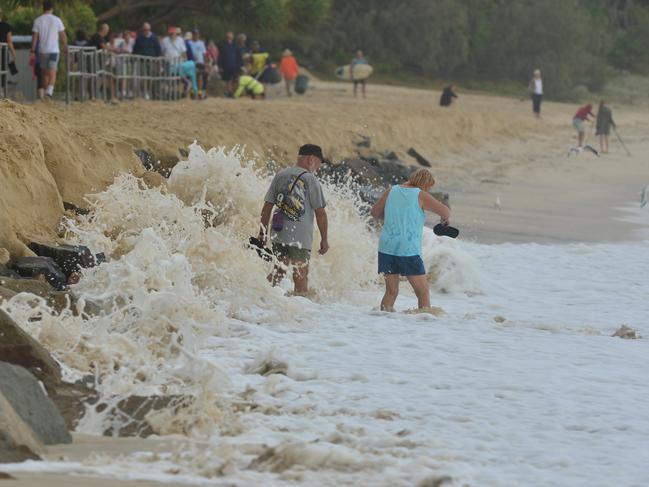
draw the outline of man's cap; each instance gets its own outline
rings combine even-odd
[[[313,144],[305,144],[300,147],[298,154],[300,156],[314,156],[318,157],[322,162],[324,159],[323,153],[321,147]]]
[[[195,27],[192,31],[193,34],[198,34],[201,32],[196,28]]]
[[[169,26],[167,30],[168,35],[169,34],[176,33],[176,27],[172,26]]]

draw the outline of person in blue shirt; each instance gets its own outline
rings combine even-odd
[[[421,248],[423,228],[426,217],[425,211],[436,213],[441,217],[442,224],[449,224],[450,209],[433,197],[429,191],[436,182],[428,169],[420,169],[412,173],[405,184],[393,186],[387,189],[371,210],[372,217],[385,220],[380,237],[378,257],[378,272],[384,275],[386,288],[381,304],[381,310],[394,312],[394,305],[398,295],[400,276],[405,276],[413,288],[418,300],[418,309],[423,310],[430,309],[430,300],[427,276],[421,255]]]

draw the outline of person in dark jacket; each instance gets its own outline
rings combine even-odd
[[[160,43],[155,34],[151,32],[151,27],[149,23],[145,22],[142,26],[142,31],[137,37],[133,49],[133,54],[151,57],[161,57],[161,48]]]
[[[596,135],[599,136],[600,144],[600,149],[602,153],[607,154],[609,146],[608,139],[610,133],[611,127],[615,128],[616,125],[613,119],[611,109],[605,104],[604,100],[601,100],[599,106],[596,118]]]
[[[160,43],[155,34],[151,30],[151,25],[146,21],[142,26],[141,32],[136,39],[133,48],[133,54],[148,57],[161,57],[162,52]],[[149,88],[150,88],[148,79],[143,81],[144,93],[144,97],[148,100],[151,96]],[[152,68],[151,64],[145,62],[143,73],[147,76],[151,76],[155,74],[150,71]]]
[[[241,66],[239,52],[235,43],[234,42],[234,36],[233,32],[227,32],[225,41],[219,49],[219,59],[218,61],[220,73],[223,80],[226,84],[226,96],[232,96],[235,88],[234,83],[235,78],[238,76]]]
[[[453,98],[458,98],[457,94],[454,91],[454,85],[453,84],[446,86],[443,90],[440,100],[439,105],[445,107],[450,106],[453,101]]]

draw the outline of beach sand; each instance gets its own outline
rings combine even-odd
[[[570,124],[576,104],[544,103],[542,120],[533,119],[529,102],[511,98],[463,93],[450,109],[437,106],[438,92],[370,85],[368,99],[353,99],[346,84],[319,82],[306,97],[279,97],[265,101],[210,99],[204,102],[152,103],[141,101],[114,106],[96,102],[68,105],[44,103],[26,107],[3,101],[0,164],[4,175],[0,180],[0,247],[7,247],[13,255],[26,252],[20,241],[53,238],[64,200],[84,207],[84,195],[103,190],[121,170],[142,174],[143,167],[132,151],[140,147],[151,151],[157,156],[173,155],[196,140],[202,147],[244,145],[249,156],[261,159],[272,157],[282,165],[291,164],[298,146],[306,141],[322,144],[328,157],[335,161],[353,155],[360,135],[370,137],[373,150],[393,150],[405,161],[416,163],[405,152],[412,146],[432,162],[439,190],[450,192],[454,211],[453,222],[464,229],[464,235],[482,242],[523,241],[615,241],[633,239],[630,226],[620,222],[601,225],[601,219],[616,216],[614,208],[637,200],[644,175],[643,155],[649,144],[646,134],[649,118],[642,107],[613,107],[615,118],[634,156],[628,158],[612,135],[611,154],[598,158],[586,153],[568,159],[565,154],[576,138]],[[502,212],[493,208],[497,195],[502,202]],[[587,142],[596,144],[592,133]]]
[[[636,225],[622,220],[624,207],[638,206],[640,189],[649,182],[644,153],[649,149],[649,118],[645,109],[629,106],[613,106],[614,116],[633,156],[627,156],[612,135],[610,153],[599,158],[587,153],[566,158],[568,148],[576,142],[570,119],[578,107],[573,104],[544,103],[542,120],[532,118],[531,103],[495,96],[461,93],[455,105],[446,110],[437,106],[439,92],[369,85],[367,100],[351,98],[347,84],[317,83],[307,96],[260,101],[211,99],[204,102],[150,103],[140,101],[113,106],[95,102],[68,106],[44,103],[26,107],[2,101],[0,200],[0,245],[17,254],[24,250],[21,245],[33,238],[54,238],[55,226],[63,212],[62,200],[84,205],[84,194],[103,190],[119,171],[144,172],[132,149],[144,148],[158,155],[172,154],[196,140],[206,148],[219,145],[245,144],[248,154],[274,157],[283,164],[290,164],[299,145],[306,142],[320,143],[333,160],[353,155],[359,135],[370,137],[375,150],[394,150],[404,161],[412,160],[405,153],[412,146],[432,162],[438,190],[449,192],[453,211],[452,224],[460,228],[464,238],[482,243],[624,242],[643,238]],[[79,462],[96,453],[129,454],[138,451],[165,451],[170,442],[76,436],[74,445],[49,447],[47,459],[65,458]],[[122,481],[53,474],[11,473],[19,480],[6,483],[11,486],[127,486],[150,485],[149,481]],[[597,147],[592,133],[587,141]],[[501,209],[495,208],[496,197],[501,201]]]

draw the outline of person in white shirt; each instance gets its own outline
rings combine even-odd
[[[193,57],[194,62],[196,63],[198,82],[198,97],[203,99],[204,95],[203,90],[206,90],[207,86],[207,75],[205,57],[207,50],[204,42],[200,38],[200,34],[198,30],[194,29],[191,34],[191,40],[188,41]]]
[[[541,104],[543,96],[543,83],[540,69],[535,69],[533,73],[533,77],[530,81],[528,88],[532,94],[533,108],[533,112],[535,117],[540,118]]]
[[[176,27],[170,26],[168,29],[168,36],[164,38],[161,44],[163,56],[170,60],[176,59],[182,61],[186,59],[186,48],[184,40],[178,36]]]
[[[59,47],[59,39],[65,53],[67,50],[67,37],[65,32],[65,28],[61,19],[53,14],[54,5],[52,1],[45,1],[43,4],[44,13],[35,20],[32,29],[32,41],[30,55],[34,59],[37,45],[40,64],[42,71],[42,84],[43,88],[39,88],[38,93],[41,100],[47,95],[50,99],[53,96],[56,74],[61,51]]]

